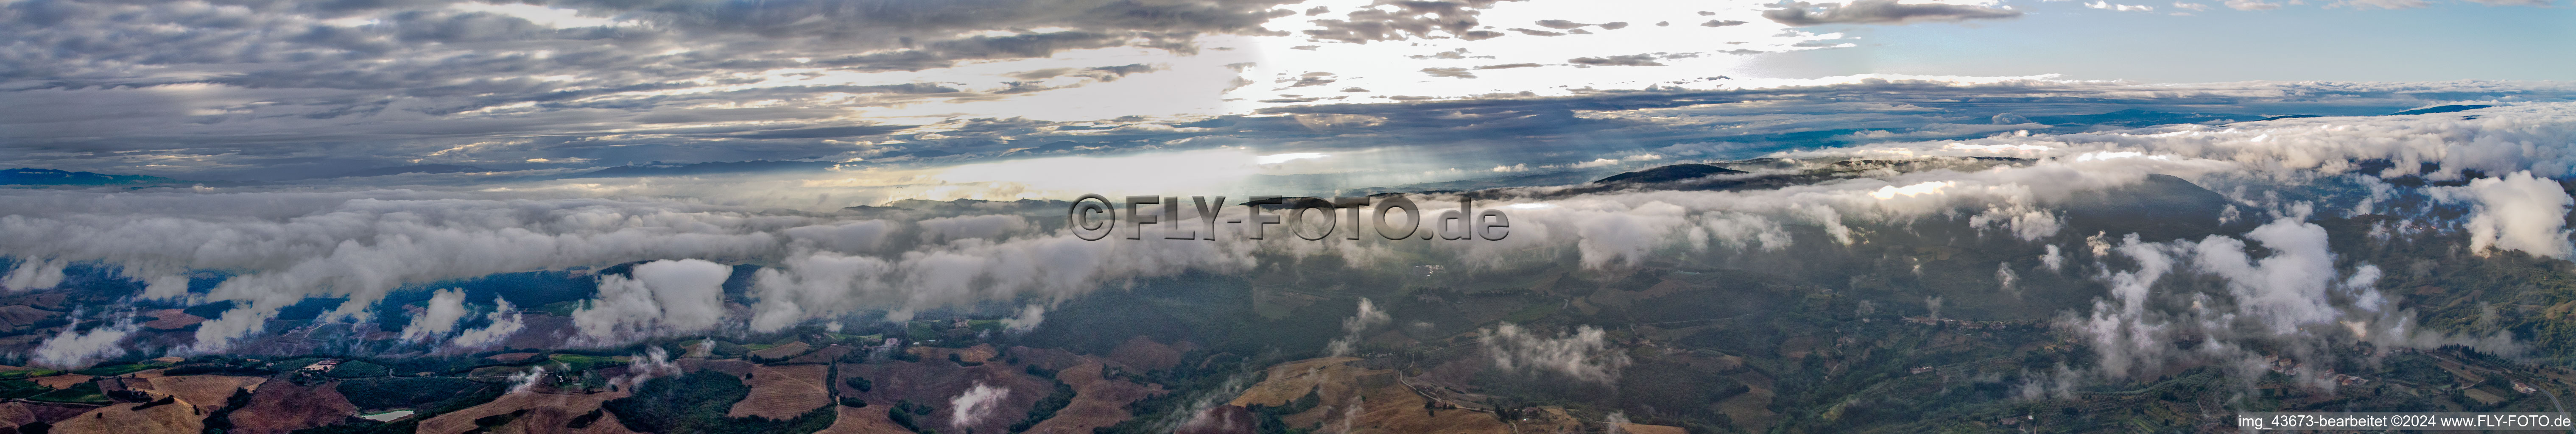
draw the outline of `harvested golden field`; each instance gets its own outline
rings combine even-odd
[[[513,422],[492,428],[490,432],[547,433],[629,433],[621,423],[615,421],[613,414],[604,414],[602,418],[581,430],[566,428],[571,419],[598,409],[603,402],[627,396],[625,392],[611,392],[580,394],[539,393],[532,391],[505,395],[485,404],[436,416],[421,422],[415,432],[419,434],[457,434],[475,430],[474,419],[523,411]]]
[[[148,314],[156,319],[144,323],[143,327],[154,330],[179,330],[194,326],[207,320],[205,318],[186,313],[179,309],[162,309]]]
[[[1080,364],[1060,370],[1056,378],[1074,388],[1077,393],[1069,405],[1058,411],[1055,416],[1032,427],[1026,432],[1043,434],[1052,433],[1090,433],[1094,428],[1114,425],[1131,417],[1126,408],[1128,403],[1165,393],[1159,385],[1151,386],[1103,378],[1103,360],[1087,360]]]
[[[1089,361],[1085,356],[1081,356],[1066,350],[1046,348],[1034,348],[1022,346],[1015,346],[1008,349],[1003,353],[1018,358],[1022,363],[1040,366],[1045,369],[1060,370],[1072,367]]]
[[[339,383],[335,382],[312,386],[297,385],[291,382],[264,383],[252,394],[248,405],[230,414],[230,419],[237,428],[232,432],[247,434],[284,434],[294,430],[336,424],[358,413],[356,408],[335,390]]]
[[[1339,404],[1319,407],[1297,416],[1314,416],[1305,420],[1329,425],[1341,423],[1351,405],[1356,404],[1360,411],[1356,418],[1349,421],[1352,433],[1459,434],[1503,434],[1516,432],[1513,428],[1498,421],[1492,414],[1459,409],[1427,410],[1424,405],[1428,400],[1399,384],[1392,384],[1367,388],[1355,399],[1345,399]]]
[[[814,434],[912,434],[913,432],[905,429],[891,421],[886,412],[892,407],[887,405],[872,405],[865,408],[857,408],[842,406],[838,408],[835,423]],[[1029,432],[1044,433],[1033,430]]]
[[[787,344],[750,352],[749,355],[764,360],[778,360],[790,358],[806,353],[812,349],[811,345],[801,342],[795,342]]]
[[[0,403],[0,422],[5,422],[5,426],[18,426],[40,421],[54,423],[80,415],[95,408],[83,405],[51,404],[23,401]]]
[[[0,426],[13,427],[33,422],[40,418],[30,409],[28,404],[19,402],[0,404]]]
[[[1351,357],[1328,357],[1295,361],[1271,367],[1265,380],[1249,388],[1241,395],[1227,404],[1245,406],[1255,405],[1279,406],[1301,397],[1316,389],[1320,383],[1324,389],[1320,394],[1324,404],[1337,404],[1342,397],[1354,396],[1350,390],[1356,378],[1366,370],[1347,364],[1361,359]]]
[[[23,305],[11,305],[7,306],[0,306],[0,328],[15,328],[29,325],[47,318],[60,314],[60,312],[49,311]]]
[[[242,389],[254,389],[268,380],[264,377],[222,376],[211,375],[195,375],[191,376],[162,376],[145,379],[145,388],[159,394],[175,396],[180,403],[198,407],[200,411],[210,411],[224,407],[230,397]]]
[[[1122,364],[1127,368],[1139,371],[1146,371],[1170,368],[1179,365],[1183,350],[1156,342],[1146,336],[1138,335],[1122,343],[1111,350],[1108,357]]]
[[[57,423],[93,409],[86,406],[44,404],[20,401],[14,402],[0,403],[0,430],[9,430],[0,432],[15,432],[16,427],[41,421],[51,423]]]
[[[1717,403],[1717,409],[1734,421],[1739,429],[1751,431],[1758,431],[1768,427],[1766,422],[1775,416],[1768,408],[1774,395],[1774,382],[1769,378],[1749,371],[1737,373],[1731,377],[1749,386],[1749,391],[1723,400]]]
[[[91,381],[94,377],[88,375],[70,374],[62,374],[50,376],[31,378],[30,380],[44,386],[56,389],[61,389],[72,386]]]
[[[187,405],[162,405],[136,410],[140,403],[118,403],[55,423],[51,432],[65,434],[191,434],[203,431],[203,414],[194,407]]]
[[[998,351],[988,344],[979,344],[973,347],[963,348],[949,348],[918,346],[911,347],[906,350],[920,356],[926,361],[932,361],[947,362],[946,357],[950,354],[957,354],[961,361],[981,363],[989,361],[998,356]]]
[[[1320,404],[1311,410],[1281,418],[1290,428],[1305,428],[1349,423],[1353,432],[1427,434],[1508,433],[1513,429],[1495,419],[1491,414],[1460,409],[1428,410],[1425,405],[1430,401],[1396,381],[1393,370],[1368,370],[1348,365],[1360,359],[1348,357],[1329,357],[1291,362],[1269,368],[1268,379],[1249,388],[1229,405],[1283,405],[1312,391],[1319,395]]]
[[[924,403],[934,403],[944,408],[946,403],[977,385],[1008,390],[1007,394],[998,400],[989,415],[968,426],[958,427],[951,423],[951,413],[943,410],[915,419],[923,426],[945,432],[962,432],[968,427],[979,433],[1006,433],[1009,426],[1021,419],[1034,404],[1054,391],[1054,383],[1047,379],[1027,374],[1021,367],[997,362],[971,367],[963,367],[943,359],[925,359],[919,362],[886,361],[873,363],[839,365],[841,376],[861,376],[872,380],[873,390],[864,393],[836,384],[846,396],[860,397],[875,406],[892,404],[903,399]]]
[[[829,393],[829,365],[805,364],[807,365],[759,366],[752,371],[753,375],[747,382],[751,387],[749,394],[729,410],[728,417],[758,416],[773,419],[790,419],[821,406],[832,404]]]

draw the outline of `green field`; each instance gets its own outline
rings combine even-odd
[[[79,374],[97,376],[116,376],[146,370],[172,366],[168,363],[146,362],[141,363],[93,367],[73,372]]]
[[[0,399],[14,399],[27,398],[52,391],[52,389],[30,381],[22,380],[6,380],[0,382]]]
[[[620,358],[569,354],[553,354],[549,358],[563,367],[566,372],[582,371],[600,367],[622,365],[628,363]]]
[[[15,379],[19,379],[57,375],[63,373],[60,371],[37,368],[24,369],[0,372],[0,380]]]
[[[35,401],[65,403],[92,404],[105,404],[113,402],[104,395],[99,387],[94,383],[81,383],[68,388],[42,393],[29,398]]]

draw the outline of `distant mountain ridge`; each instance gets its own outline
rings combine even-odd
[[[2472,105],[2447,105],[2417,109],[2402,111],[2390,114],[2393,115],[2408,115],[2427,114],[2455,112],[2478,109],[2496,107],[2491,105]]]
[[[358,177],[385,176],[391,175],[415,173],[435,174],[473,172],[485,172],[493,170],[475,166],[444,164],[423,164],[358,170],[330,175],[315,176],[308,179]]]
[[[2080,125],[2114,125],[2128,127],[2143,127],[2170,124],[2199,124],[2237,122],[2257,120],[2265,117],[2257,115],[2213,113],[2175,113],[2151,111],[2136,109],[2126,109],[2099,114],[2078,115],[2028,116],[2029,121],[2045,124],[2065,126]]]
[[[563,177],[566,178],[633,177],[728,174],[791,171],[817,171],[829,169],[841,163],[825,161],[781,161],[755,160],[736,162],[712,162],[671,165],[633,165],[612,167]]]
[[[1623,182],[1646,183],[1666,182],[1700,178],[1713,175],[1747,173],[1747,172],[1706,164],[1694,163],[1685,163],[1664,166],[1633,172],[1622,173],[1598,180],[1597,183],[1619,183]]]
[[[95,186],[181,182],[175,179],[144,175],[103,174],[83,171],[69,171],[34,168],[19,168],[15,169],[0,170],[0,185],[54,185]]]

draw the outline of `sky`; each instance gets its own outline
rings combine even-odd
[[[2286,5],[2270,10],[2236,10],[2215,2],[2201,3],[2203,11],[2148,1],[2152,12],[2091,8],[2078,1],[2017,4],[2026,14],[2020,19],[1979,21],[1950,25],[1850,26],[1828,29],[1872,41],[1852,49],[1801,51],[1753,61],[1769,74],[1796,77],[1873,73],[1982,76],[2052,73],[2075,79],[2112,79],[2156,83],[2215,82],[2258,80],[2413,81],[2462,80],[2566,80],[2576,60],[2543,54],[2576,41],[2576,30],[2562,24],[2576,19],[2576,12],[2559,3],[2556,7],[2439,2],[2408,8],[2324,4]]]
[[[2562,0],[2250,0],[2141,3],[1993,0],[1862,0],[1794,3],[1523,0],[1185,0],[369,1],[83,2],[0,2],[0,165],[160,177],[106,185],[0,187],[0,291],[52,290],[72,282],[124,287],[119,309],[228,305],[187,340],[148,350],[218,352],[253,343],[289,305],[327,299],[326,321],[372,321],[400,296],[427,302],[438,321],[402,333],[431,347],[487,345],[518,331],[517,306],[430,285],[503,273],[636,266],[597,280],[558,344],[603,345],[716,330],[764,332],[871,312],[894,320],[937,309],[998,306],[1026,324],[1088,290],[1186,273],[1241,275],[1282,260],[1428,258],[1469,274],[1565,263],[1609,271],[1679,256],[1744,267],[1805,268],[1782,248],[1822,255],[1922,224],[2018,242],[2024,270],[2125,277],[2093,310],[2075,312],[2108,352],[2171,346],[2123,338],[2212,318],[2259,318],[2247,341],[2337,322],[2376,342],[2433,347],[2481,338],[2417,330],[2367,288],[2377,266],[2335,262],[2309,216],[2393,215],[2414,220],[2368,236],[2456,236],[2478,254],[2507,249],[2560,260],[2576,254],[2563,218],[2575,201],[2554,183],[2576,174],[2576,86],[2568,81],[2569,5]],[[1495,243],[1094,243],[1073,238],[1059,218],[1009,203],[911,201],[1070,199],[1082,195],[1250,196],[1493,191],[1486,205],[1513,209],[1513,238]],[[2228,218],[2269,229],[2199,240],[2125,240],[2066,228],[2068,198],[2160,182],[2182,178],[2227,196]],[[1657,189],[1590,183],[1609,175],[1682,163],[1724,163],[1788,181],[1769,189]],[[2152,312],[2146,289],[2170,269],[2126,264],[2191,264],[2236,282],[2227,311]],[[127,354],[131,321],[63,331],[34,349],[41,365],[72,366]],[[2248,242],[2282,254],[2246,259]]]
[[[1152,128],[1342,104],[1431,104],[1648,92],[1728,91],[1895,80],[1971,83],[2034,80],[2068,83],[2379,82],[2564,79],[2574,60],[2552,54],[2576,39],[2566,4],[2526,0],[2374,0],[2121,3],[1987,0],[1821,3],[1497,0],[1385,3],[1372,0],[1046,1],[833,1],[499,2],[430,0],[390,2],[171,2],[139,4],[49,1],[0,2],[11,43],[0,52],[0,160],[30,167],[224,181],[277,181],[335,177],[372,169],[437,164],[505,172],[753,160],[830,161],[871,169],[924,169],[1053,155],[1070,156],[1150,150],[1198,150],[1185,128],[1160,138],[1066,149],[992,143],[1013,135],[998,125],[1062,133],[1062,126]],[[1301,146],[1272,141],[1230,152],[1272,156]],[[1295,118],[1312,129],[1364,121],[1316,114]]]

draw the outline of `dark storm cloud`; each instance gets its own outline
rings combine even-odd
[[[1794,26],[1808,26],[1826,24],[1902,24],[1920,22],[1948,22],[1975,19],[2004,19],[2020,17],[2022,13],[2018,11],[1966,5],[1936,4],[1903,4],[1893,0],[1855,0],[1848,3],[1831,3],[1813,4],[1806,2],[1789,3],[1782,8],[1763,11],[1762,16],[1779,23]]]
[[[118,155],[203,155],[216,160],[162,166],[175,171],[262,171],[236,162],[411,159],[442,150],[503,149],[502,143],[573,139],[563,152],[603,145],[598,137],[700,136],[699,128],[665,129],[667,123],[768,121],[775,130],[846,127],[824,121],[834,109],[723,109],[756,100],[808,107],[859,107],[989,99],[999,94],[1081,86],[1082,82],[1016,83],[869,83],[849,85],[764,85],[760,74],[783,68],[858,72],[931,70],[967,62],[1050,57],[1067,50],[1129,46],[1193,53],[1192,37],[1217,33],[1280,35],[1259,23],[1292,13],[1273,0],[860,1],[766,1],[552,2],[538,6],[576,11],[569,25],[495,11],[533,6],[449,1],[243,1],[144,3],[29,1],[0,4],[0,88],[0,161],[113,163]],[[1157,65],[1112,64],[1027,74],[1104,81],[1159,69]],[[807,137],[755,132],[723,140],[799,140]],[[526,156],[451,163],[504,165]],[[686,140],[654,146],[696,148]]]
[[[1552,20],[1539,20],[1534,23],[1540,26],[1560,30],[1580,28],[1591,24],[1579,23],[1566,20]]]
[[[1568,59],[1568,62],[1581,65],[1606,66],[1666,66],[1656,61],[1657,56],[1650,54],[1595,57],[1587,57]]]
[[[1476,78],[1475,74],[1468,72],[1467,68],[1424,68],[1420,71],[1435,77],[1464,78]]]
[[[1487,39],[1503,35],[1497,32],[1476,29],[1481,25],[1477,18],[1481,10],[1507,0],[1379,0],[1371,6],[1392,6],[1392,11],[1366,8],[1347,14],[1345,19],[1321,19],[1312,21],[1323,28],[1304,32],[1314,39],[1358,43],[1423,38],[1427,39],[1452,37],[1469,40]]]
[[[882,135],[910,128],[913,126],[887,125],[872,125],[867,126],[829,127],[766,131],[756,133],[735,135],[732,137],[755,139],[791,138],[832,138]]]

